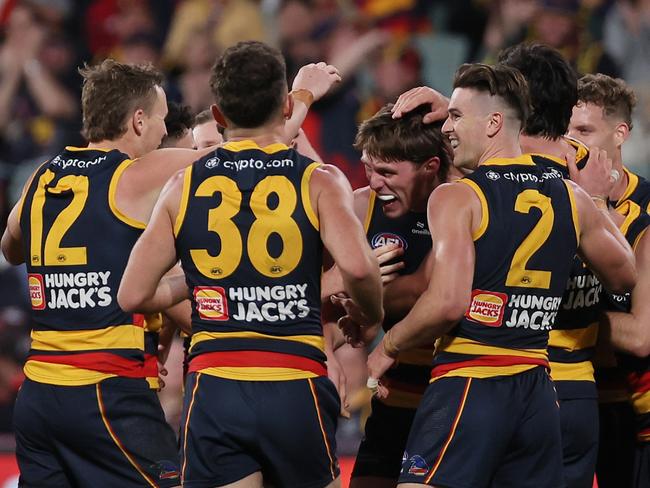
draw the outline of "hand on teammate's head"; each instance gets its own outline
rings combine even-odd
[[[400,118],[403,114],[407,113],[424,104],[429,104],[431,107],[431,111],[423,117],[423,123],[431,123],[437,121],[446,119],[448,115],[448,111],[449,99],[445,97],[434,89],[424,86],[414,88],[400,95],[392,110],[394,119]]]

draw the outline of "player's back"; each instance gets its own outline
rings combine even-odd
[[[91,384],[111,376],[142,377],[143,345],[142,323],[136,316],[123,312],[117,304],[116,295],[131,250],[145,225],[132,220],[120,212],[115,203],[115,194],[118,178],[131,161],[127,155],[115,150],[85,149],[67,147],[63,152],[39,168],[27,188],[20,214],[34,322],[31,350],[25,368],[26,376],[36,381],[64,385]]]
[[[546,349],[549,332],[553,325],[578,244],[579,225],[572,191],[559,172],[537,166],[529,154],[517,158],[489,160],[460,182],[473,188],[481,201],[482,222],[475,234],[475,268],[471,303],[463,319],[449,334],[443,337],[438,348],[432,374],[433,379],[450,374],[454,376],[487,377],[516,374],[538,366],[548,366]]]
[[[320,320],[320,279],[322,252],[318,220],[310,201],[309,188],[311,174],[318,164],[282,144],[275,144],[262,148],[250,140],[229,143],[194,163],[185,173],[181,207],[175,228],[177,249],[192,297],[192,324],[193,330],[189,372],[197,371],[232,379],[285,379],[304,378],[324,374],[324,345]]]

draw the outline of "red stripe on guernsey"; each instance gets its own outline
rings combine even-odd
[[[143,314],[133,314],[133,325],[144,328],[145,318]]]
[[[648,428],[646,429],[640,430],[637,434],[637,438],[642,441],[648,440],[649,442],[650,440],[650,428]]]
[[[431,374],[432,379],[442,376],[448,372],[463,368],[472,367],[503,367],[519,365],[526,365],[526,364],[543,366],[549,368],[548,360],[543,359],[531,358],[527,357],[498,355],[488,355],[475,358],[471,360],[442,364],[434,367]]]
[[[189,368],[189,372],[195,372],[212,367],[257,367],[261,368],[268,367],[288,368],[311,372],[319,376],[323,376],[327,375],[327,368],[320,362],[303,357],[281,353],[261,351],[230,351],[228,352],[214,352],[202,354],[191,360]]]
[[[137,378],[145,378],[143,364],[139,361],[132,360],[110,353],[96,352],[98,353],[87,353],[72,355],[58,355],[54,356],[42,355],[29,355],[28,360],[59,364],[63,364],[75,367],[109,374],[113,374],[124,377]]]
[[[629,383],[635,393],[644,393],[650,391],[650,371],[646,371],[641,374],[635,373],[630,373],[628,376]]]
[[[145,353],[144,366],[144,375],[149,378],[158,377],[158,359],[156,355],[148,354]]]

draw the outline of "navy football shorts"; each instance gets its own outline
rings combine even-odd
[[[559,413],[553,384],[545,369],[538,367],[520,374],[481,379],[457,377],[443,377],[430,384],[419,407],[408,439],[399,482],[424,484],[448,488],[479,488],[491,486],[502,488],[557,488],[563,486]]]
[[[240,381],[221,378],[201,373],[190,373],[187,377],[181,438],[181,469],[184,488],[210,488],[234,482],[260,470],[266,483],[273,486],[299,488],[320,488],[326,486],[339,476],[335,436],[340,404],[339,396],[332,382],[326,377],[285,381]]]
[[[57,488],[78,487],[111,488],[171,487],[180,485],[179,461],[175,435],[166,421],[156,394],[144,379],[120,378],[109,378],[97,384],[82,386],[59,386],[25,380],[18,395],[14,412],[14,423],[16,438],[16,453],[20,474],[19,485],[24,488]]]

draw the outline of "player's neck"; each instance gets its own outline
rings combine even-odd
[[[228,142],[231,142],[245,140],[251,140],[261,147],[264,147],[276,143],[287,143],[284,139],[284,124],[279,124],[275,123],[255,128],[227,128]]]
[[[545,154],[564,159],[567,153],[576,151],[563,137],[555,138],[556,139],[539,136],[532,136],[521,134],[519,139],[522,151],[526,153]]]
[[[517,139],[504,138],[499,141],[495,141],[486,148],[479,159],[479,165],[491,159],[502,158],[508,158],[506,159],[514,158],[521,156],[522,152]]]
[[[135,159],[143,155],[138,145],[133,142],[129,138],[124,136],[114,140],[103,140],[95,142],[90,142],[87,147],[91,149],[117,150],[129,156],[131,159]]]

